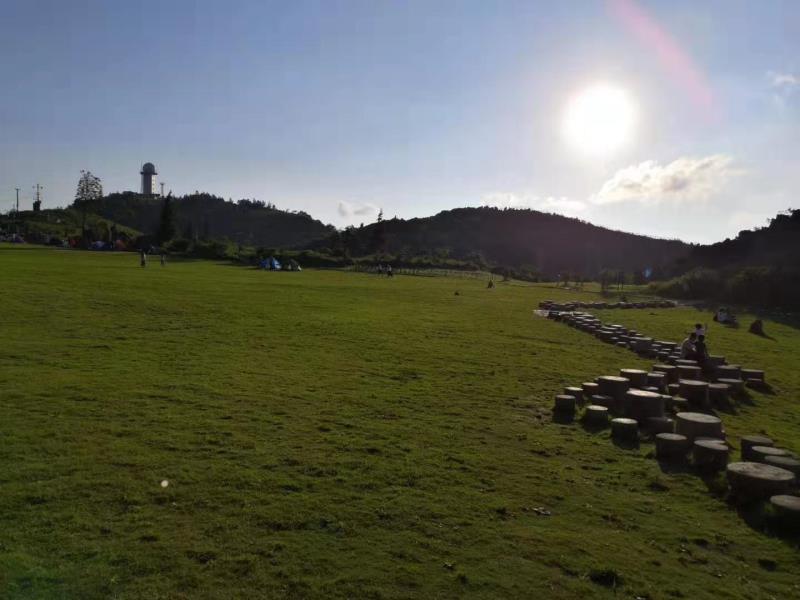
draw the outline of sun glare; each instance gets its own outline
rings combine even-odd
[[[564,115],[564,133],[568,142],[579,151],[594,156],[608,156],[618,151],[628,143],[632,136],[636,118],[636,111],[633,101],[624,90],[608,85],[596,85],[581,92],[570,100]]]

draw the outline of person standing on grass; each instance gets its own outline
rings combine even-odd
[[[140,249],[140,263],[141,267],[146,267],[147,264],[146,253],[144,249]]]
[[[162,252],[160,256],[160,263],[163,268],[166,264],[166,258],[164,253]]]

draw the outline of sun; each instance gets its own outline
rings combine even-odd
[[[584,90],[571,99],[566,108],[563,125],[565,138],[573,147],[585,154],[599,157],[612,155],[624,147],[633,137],[636,118],[636,110],[633,100],[625,90],[606,84],[599,84]]]

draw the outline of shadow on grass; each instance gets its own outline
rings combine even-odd
[[[552,410],[552,422],[559,424],[571,424],[575,421],[575,417],[574,413],[569,413],[571,412]]]
[[[640,442],[638,438],[634,440],[630,440],[614,438],[612,436],[612,443],[617,447],[621,449],[630,450],[637,450],[640,446]]]
[[[609,426],[608,424],[597,424],[589,423],[582,419],[580,423],[584,431],[591,434],[596,434],[608,430]]]

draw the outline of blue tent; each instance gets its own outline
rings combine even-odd
[[[273,257],[269,257],[268,259],[263,260],[260,264],[261,268],[271,270],[281,270],[281,264],[278,260]]]

